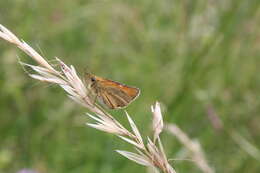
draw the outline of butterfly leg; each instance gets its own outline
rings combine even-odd
[[[95,95],[91,101],[92,101],[92,105],[94,108],[98,95],[99,94],[95,94]]]

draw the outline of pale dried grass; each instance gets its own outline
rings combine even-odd
[[[31,68],[35,73],[29,73],[29,76],[40,81],[47,82],[59,85],[67,94],[69,98],[87,108],[92,114],[88,113],[86,114],[96,122],[94,123],[87,123],[88,126],[117,136],[132,145],[136,152],[132,152],[120,150],[117,150],[118,153],[137,163],[165,173],[175,173],[175,171],[169,163],[163,148],[160,138],[160,134],[163,129],[163,121],[160,106],[158,102],[151,107],[153,118],[153,138],[151,139],[147,136],[147,142],[145,143],[136,125],[129,114],[125,111],[126,116],[130,125],[131,131],[126,128],[110,114],[106,112],[103,108],[96,103],[93,103],[93,98],[90,97],[88,84],[84,84],[73,66],[69,66],[56,57],[56,59],[59,63],[61,69],[57,70],[44,59],[44,58],[25,42],[17,38],[15,35],[2,25],[0,25],[0,37],[5,40],[15,45],[32,58],[39,64],[35,65],[19,62],[22,66]]]

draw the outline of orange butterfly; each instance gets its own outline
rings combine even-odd
[[[87,73],[86,76],[86,80],[89,85],[91,91],[95,98],[94,97],[94,101],[95,103],[97,97],[99,101],[100,102],[104,104],[109,108],[112,109],[116,109],[123,108],[127,106],[140,95],[140,91],[138,88],[129,86],[110,80],[99,77],[89,73]]]

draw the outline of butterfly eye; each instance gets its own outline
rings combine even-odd
[[[97,80],[93,77],[91,77],[91,82],[95,82]]]

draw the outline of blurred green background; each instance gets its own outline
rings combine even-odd
[[[204,150],[208,162],[217,172],[228,173],[255,173],[260,172],[260,69],[260,17],[259,0],[195,0],[163,0],[159,1],[145,0],[59,0],[55,1],[47,0],[30,1],[24,0],[0,1],[0,22],[50,60],[56,56],[75,67],[83,75],[85,68],[97,75],[139,87],[142,92],[139,98],[126,109],[140,128],[144,136],[151,134],[151,118],[150,107],[157,100],[163,104],[165,123],[175,123],[192,138],[200,142]],[[26,63],[36,63],[17,48],[0,39],[0,173],[14,173],[24,168],[32,169],[42,173],[120,173],[147,172],[145,168],[120,156],[114,150],[119,149],[132,151],[132,147],[116,137],[85,126],[89,119],[84,115],[86,110],[69,99],[59,87],[41,83],[28,77],[17,61],[17,56]],[[175,137],[164,131],[162,138],[168,157],[174,159],[185,158],[185,148]],[[187,161],[173,161],[172,166],[180,173],[201,172],[194,163]],[[127,125],[123,111],[112,111],[118,120]]]

